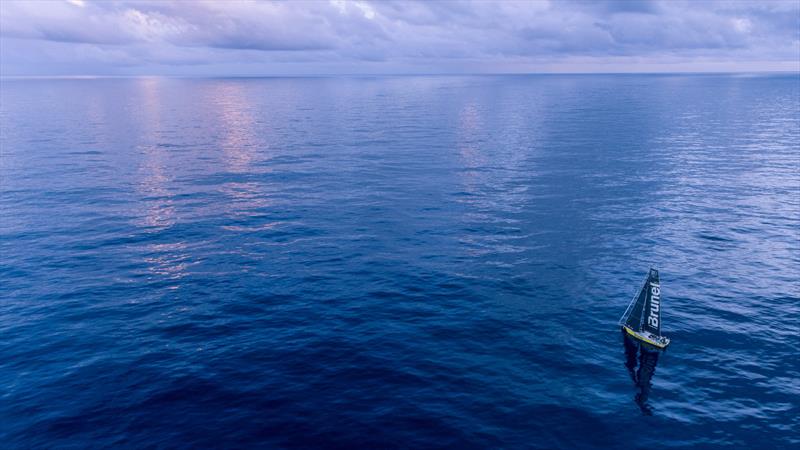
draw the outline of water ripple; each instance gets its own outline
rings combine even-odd
[[[8,80],[2,82],[0,184],[0,328],[0,439],[7,448],[66,447],[511,447],[790,447],[800,444],[796,337],[800,335],[800,85],[797,76],[565,76],[341,78]],[[674,342],[658,359],[623,346],[615,324],[650,263],[661,268],[665,296],[664,329]],[[648,429],[631,445],[629,429]]]

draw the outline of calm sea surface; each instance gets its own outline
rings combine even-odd
[[[685,75],[404,77],[228,79],[97,79],[1,80],[0,89],[0,439],[4,448],[183,447],[335,447],[568,448],[572,447],[685,448],[700,446],[789,447],[800,443],[800,76]],[[616,324],[652,264],[661,270],[664,332],[674,343],[658,356],[626,345]]]

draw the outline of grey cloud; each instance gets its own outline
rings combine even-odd
[[[624,1],[437,1],[433,2],[391,1],[370,2],[341,0],[305,2],[223,1],[147,1],[125,0],[106,2],[86,0],[82,6],[65,2],[37,2],[6,0],[0,2],[0,44],[4,53],[0,68],[3,73],[30,71],[51,72],[81,64],[88,69],[120,73],[137,65],[158,72],[170,72],[170,65],[215,67],[251,65],[272,69],[283,64],[324,72],[326,67],[372,70],[376,67],[414,71],[415,64],[429,71],[454,67],[484,65],[487,71],[514,63],[523,68],[546,60],[556,65],[578,60],[615,61],[628,56],[632,61],[743,62],[763,61],[797,62],[800,49],[800,3],[789,1]]]

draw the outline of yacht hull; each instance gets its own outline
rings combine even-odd
[[[659,349],[666,349],[670,342],[668,338],[663,344],[641,333],[637,332],[626,326],[622,326],[623,329],[627,334],[636,339],[653,346]]]

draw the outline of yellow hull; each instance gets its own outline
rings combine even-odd
[[[643,335],[638,333],[624,325],[623,328],[627,333],[629,335],[634,338],[653,346],[660,349],[664,349],[669,345],[669,340],[665,343],[659,343]]]

